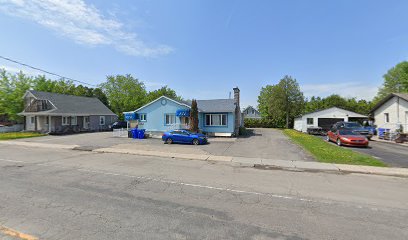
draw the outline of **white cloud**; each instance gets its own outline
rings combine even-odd
[[[125,31],[122,23],[117,20],[108,18],[102,15],[98,9],[91,5],[86,4],[83,0],[0,0],[0,11],[7,14],[28,19],[33,21],[79,43],[93,46],[100,45],[109,45],[114,46],[117,50],[130,55],[149,57],[168,54],[174,50],[170,47],[165,45],[160,45],[153,47],[149,46],[134,33]]]
[[[372,100],[377,93],[379,86],[367,83],[359,82],[340,82],[338,83],[334,83],[312,84],[306,84],[301,86],[301,89],[306,97],[319,96],[324,97],[333,94],[338,94],[343,97],[350,98],[356,97],[357,99],[361,99]]]

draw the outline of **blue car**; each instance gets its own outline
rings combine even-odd
[[[162,138],[163,141],[168,144],[177,143],[186,143],[196,145],[206,144],[208,141],[207,137],[203,134],[197,133],[192,133],[186,130],[185,130],[179,129],[181,130],[174,130],[167,132],[163,133]]]

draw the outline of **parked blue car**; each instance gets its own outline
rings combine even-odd
[[[174,130],[167,132],[163,133],[162,138],[163,141],[168,144],[177,143],[186,143],[196,145],[206,144],[208,141],[207,137],[203,134],[197,133],[192,133],[186,130],[181,129],[179,130]]]

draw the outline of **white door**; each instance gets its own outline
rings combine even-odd
[[[90,124],[89,120],[89,116],[84,116],[83,119],[83,128],[85,129],[89,129],[89,124]]]

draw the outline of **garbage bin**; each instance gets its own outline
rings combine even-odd
[[[132,128],[132,137],[133,139],[137,139],[138,137],[138,128],[134,128],[133,130]]]
[[[128,130],[128,138],[132,138],[132,130]]]
[[[140,129],[138,132],[138,138],[140,139],[144,139],[145,135],[145,129]]]

